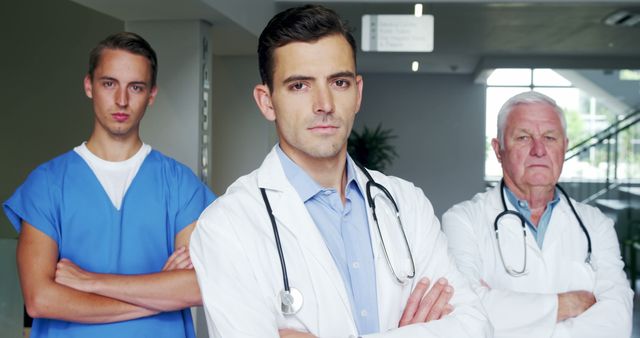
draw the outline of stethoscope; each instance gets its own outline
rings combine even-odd
[[[372,211],[372,215],[379,235],[387,264],[394,276],[397,282],[403,284],[415,277],[415,265],[410,247],[405,233],[403,228],[398,206],[388,190],[382,185],[374,181],[374,180],[364,167],[356,163],[368,179],[366,186],[366,197],[368,204]],[[405,276],[399,276],[391,263],[377,217],[375,200],[371,194],[372,186],[381,190],[394,207],[399,226],[405,245],[406,250],[411,263],[411,272]],[[279,294],[281,305],[281,313],[288,316],[293,315],[300,311],[303,304],[303,295],[299,290],[289,285],[289,283],[285,260],[275,218],[273,214],[265,188],[260,188],[261,193],[272,227],[281,267],[283,279],[284,288]]]
[[[526,220],[524,216],[517,211],[509,210],[506,203],[504,194],[505,184],[503,179],[500,185],[501,199],[504,210],[496,216],[494,223],[494,229],[496,237],[499,255],[506,272],[513,277],[519,277],[528,274],[527,267],[526,228]],[[523,234],[523,243],[524,259],[521,271],[511,267],[506,264],[499,238],[499,222],[501,218],[507,216],[515,216],[520,220]],[[592,251],[591,238],[585,226],[573,205],[568,195],[560,185],[556,184],[557,188],[564,196],[579,224],[587,240],[587,255],[585,261],[593,270],[595,270],[591,260]]]

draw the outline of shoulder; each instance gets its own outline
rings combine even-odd
[[[70,167],[78,164],[82,164],[82,159],[72,150],[67,152],[37,166],[29,175],[25,183],[34,182],[46,181],[47,184],[53,184],[57,181],[63,181],[68,172]]]
[[[231,215],[236,214],[238,217],[249,216],[246,210],[255,210],[254,203],[259,202],[259,194],[260,194],[257,182],[257,170],[239,178],[228,187],[225,193],[221,195],[205,209],[200,218],[206,222],[209,220],[219,220],[222,214]]]
[[[598,208],[584,203],[578,202],[571,198],[571,201],[583,221],[588,220],[585,222],[585,226],[590,226],[592,227],[604,223],[610,223],[611,226],[613,226],[613,220],[607,216]],[[571,213],[570,206],[566,206],[570,209],[567,211]]]
[[[185,180],[196,182],[200,182],[193,170],[184,164],[154,149],[152,149],[145,160],[150,165],[154,167],[154,170],[160,170],[167,179],[173,180],[181,182]]]
[[[473,220],[477,221],[481,219],[481,215],[495,208],[492,206],[496,191],[494,188],[486,192],[478,193],[468,200],[455,204],[444,213],[442,219],[443,227],[447,227],[451,223],[455,224],[459,222],[460,219],[469,221]],[[451,222],[449,221],[456,218],[456,222]],[[473,222],[477,224],[481,222]]]

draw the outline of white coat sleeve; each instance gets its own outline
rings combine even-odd
[[[621,259],[619,245],[612,221],[596,209],[589,208],[582,217],[585,222],[593,222],[598,226],[590,227],[593,250],[592,258],[595,265],[596,282],[593,292],[596,298],[596,303],[586,311],[578,317],[566,320],[558,324],[552,337],[565,337],[630,337],[632,327],[632,317],[633,295],[623,270],[623,263]]]
[[[221,207],[214,208],[210,206],[200,217],[190,242],[190,253],[202,295],[208,329],[210,337],[278,337],[277,321],[267,300],[260,294],[259,283],[252,272],[250,263],[242,247],[242,242]],[[222,200],[218,199],[213,205]]]
[[[443,215],[443,229],[448,239],[450,252],[454,256],[459,269],[467,278],[481,298],[495,331],[495,337],[515,337],[519,336],[536,337],[550,337],[556,325],[558,300],[556,294],[540,294],[516,292],[510,290],[490,289],[480,284],[482,278],[484,249],[480,247],[481,237],[476,231],[478,222],[485,218],[474,214],[458,204]]]
[[[416,281],[425,276],[434,281],[441,277],[445,277],[454,288],[454,294],[450,304],[454,306],[454,312],[442,319],[425,323],[409,325],[382,333],[365,337],[386,337],[390,338],[411,337],[492,337],[493,330],[488,320],[479,298],[458,270],[453,259],[448,253],[446,236],[442,233],[439,221],[435,216],[431,204],[424,195],[421,189],[412,187],[410,199],[414,202],[409,204],[410,210],[403,210],[410,214],[409,221],[417,225],[415,235],[417,239],[413,251],[416,268]]]

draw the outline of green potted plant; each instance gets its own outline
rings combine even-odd
[[[398,156],[393,145],[389,142],[398,136],[393,134],[391,129],[383,129],[380,123],[375,129],[371,129],[365,126],[360,133],[353,129],[349,137],[348,144],[348,151],[350,155],[354,160],[367,168],[384,172],[388,165],[392,164],[392,160]]]

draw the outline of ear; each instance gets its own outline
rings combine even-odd
[[[153,86],[150,93],[149,100],[147,106],[151,106],[154,103],[156,95],[158,90],[157,86]]]
[[[263,115],[267,120],[271,121],[275,121],[276,117],[275,111],[274,109],[270,91],[267,85],[261,84],[255,86],[253,93],[254,99],[258,107],[261,111]]]
[[[88,74],[84,76],[83,84],[85,93],[88,98],[92,99],[92,82],[89,74]]]
[[[491,141],[491,144],[495,154],[498,161],[499,162],[501,163],[500,144],[497,138],[493,138]]]
[[[356,79],[357,91],[358,91],[357,95],[357,99],[356,114],[360,109],[362,97],[363,85],[363,79],[361,75],[356,75]]]

